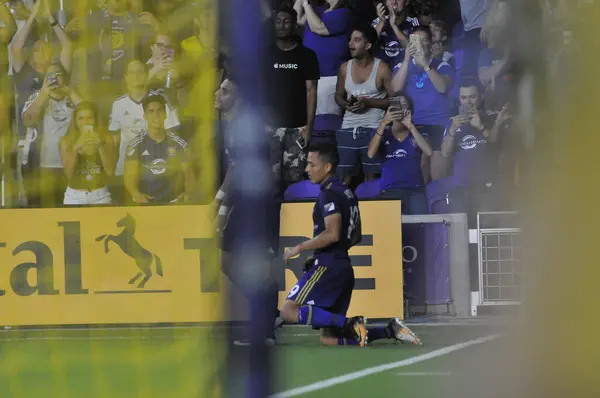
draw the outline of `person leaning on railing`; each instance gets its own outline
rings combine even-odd
[[[103,124],[99,122],[99,114],[96,104],[86,101],[81,103],[75,108],[68,132],[60,141],[60,147],[63,164],[63,168],[67,182],[67,187],[64,198],[64,205],[77,205],[108,204],[112,202],[110,193],[108,189],[108,177],[114,175],[115,163],[115,150],[111,135],[103,128]]]

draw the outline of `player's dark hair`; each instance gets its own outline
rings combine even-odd
[[[153,103],[157,102],[162,104],[166,111],[167,106],[167,102],[165,98],[162,94],[150,94],[143,99],[142,102],[144,112],[145,112],[150,104]]]
[[[361,33],[367,42],[371,44],[371,50],[373,50],[378,40],[378,36],[377,32],[374,27],[368,24],[358,24],[352,28],[352,32],[356,31]]]
[[[335,172],[339,163],[339,155],[337,150],[337,146],[329,143],[314,143],[309,146],[308,150],[309,154],[311,152],[317,153],[319,157],[323,162],[328,163],[332,165],[332,173]]]
[[[275,15],[279,14],[280,13],[284,13],[290,15],[295,26],[297,22],[298,15],[295,9],[286,4],[282,4],[277,10]]]
[[[479,79],[472,77],[463,77],[460,82],[459,85],[459,89],[462,88],[476,87],[479,93],[482,94],[484,91],[483,87]]]

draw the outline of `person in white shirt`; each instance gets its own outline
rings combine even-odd
[[[118,159],[115,172],[115,180],[111,189],[113,200],[123,204],[125,199],[123,180],[126,151],[132,140],[140,135],[147,127],[142,102],[144,98],[151,94],[146,86],[148,75],[147,65],[137,59],[128,63],[125,74],[125,80],[128,92],[114,101],[112,108],[109,126],[109,131],[112,135],[115,146],[118,150]],[[174,132],[179,128],[180,124],[176,110],[167,105],[167,117],[165,123],[165,128],[169,132]]]
[[[31,148],[39,149],[39,177],[37,168],[33,167],[34,174],[28,177],[29,183],[25,183],[28,194],[28,205],[43,205],[43,207],[54,207],[63,203],[63,196],[66,188],[64,176],[62,159],[59,147],[60,140],[67,132],[71,120],[74,107],[82,100],[79,94],[69,86],[69,77],[62,65],[58,63],[50,65],[42,86],[41,90],[34,92],[25,103],[22,114],[24,126],[29,129],[28,134]],[[24,153],[25,160],[35,153]]]

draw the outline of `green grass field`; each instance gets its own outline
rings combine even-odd
[[[209,396],[208,392],[214,385],[215,379],[211,372],[218,364],[224,345],[219,329],[181,327],[172,328],[78,330],[39,330],[35,331],[7,330],[0,333],[0,389],[2,397],[22,398],[37,397],[127,397],[160,398]],[[496,328],[479,323],[469,325],[428,324],[412,328],[423,340],[424,346],[409,346],[386,341],[377,342],[364,349],[353,347],[319,347],[317,332],[305,327],[285,327],[278,337],[278,345],[272,349],[276,360],[275,389],[279,398],[296,396],[317,397],[367,397],[374,398],[391,396],[421,398],[447,396],[452,388],[462,388],[465,380],[478,366],[472,358],[494,348],[498,340],[483,342],[473,340],[494,334]],[[452,346],[455,352],[439,351]],[[373,374],[356,373],[366,369]],[[473,346],[454,346],[465,342]],[[386,369],[376,367],[393,363]],[[336,385],[316,384],[325,381]],[[306,386],[306,391],[296,390]],[[248,348],[238,347],[242,352]]]

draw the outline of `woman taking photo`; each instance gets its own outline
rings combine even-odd
[[[74,110],[72,120],[67,133],[60,141],[60,146],[65,175],[67,180],[67,187],[64,198],[64,205],[71,205],[111,204],[111,196],[107,186],[107,177],[113,176],[115,165],[115,151],[111,136],[100,127],[97,106],[90,102],[81,102]]]
[[[369,143],[368,150],[369,159],[382,156],[380,197],[388,199],[400,199],[402,203],[402,214],[427,214],[428,207],[424,187],[428,179],[427,173],[429,158],[432,154],[431,145],[415,126],[412,120],[412,116],[414,108],[412,100],[404,94],[399,94],[395,97],[390,99],[390,105],[379,127]]]

